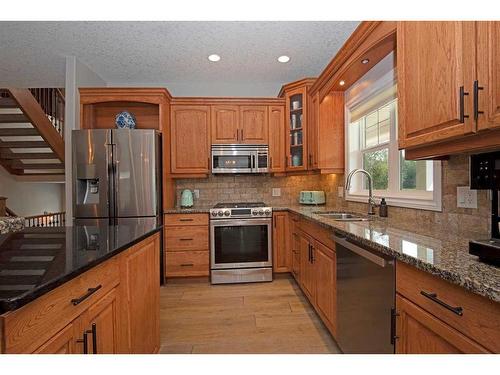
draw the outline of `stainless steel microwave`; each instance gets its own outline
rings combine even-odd
[[[269,173],[269,153],[267,145],[253,145],[231,144],[213,144],[211,150],[211,170],[213,174],[232,173]]]

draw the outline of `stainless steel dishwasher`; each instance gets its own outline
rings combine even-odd
[[[337,264],[337,341],[343,353],[394,353],[394,319],[395,295],[395,265],[394,258],[380,254],[352,241],[339,233],[335,233]]]

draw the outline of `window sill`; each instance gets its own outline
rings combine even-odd
[[[437,199],[433,200],[425,198],[411,197],[404,197],[390,196],[384,195],[380,196],[374,193],[374,200],[379,204],[382,196],[384,197],[386,201],[388,206],[392,206],[416,209],[434,211],[442,211],[442,204],[441,199]],[[346,194],[345,199],[348,201],[367,203],[368,195],[360,194]]]

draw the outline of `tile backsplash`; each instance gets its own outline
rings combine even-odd
[[[320,175],[310,175],[279,177],[272,177],[263,175],[241,176],[226,175],[222,176],[215,175],[204,179],[180,179],[176,181],[176,195],[178,205],[180,201],[180,195],[183,189],[200,190],[200,198],[195,200],[195,206],[211,206],[218,202],[257,201],[261,200],[272,206],[284,206],[298,203],[299,191],[304,190],[325,190],[327,205],[333,209],[361,212],[366,212],[368,204],[348,201],[337,196],[338,187],[344,185],[344,175],[340,174]],[[459,155],[442,162],[442,212],[437,212],[389,206],[389,216],[388,221],[401,226],[405,226],[414,231],[423,231],[450,230],[473,236],[487,235],[489,231],[490,213],[490,199],[486,191],[478,191],[478,209],[457,208],[456,199],[456,187],[469,185],[468,162],[468,157],[464,155]],[[281,196],[277,197],[272,196],[272,188],[281,188]]]

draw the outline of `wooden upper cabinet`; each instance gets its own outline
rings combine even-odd
[[[270,167],[271,172],[275,173],[284,172],[285,170],[285,123],[284,125],[285,117],[285,110],[284,106],[270,106],[268,110],[269,136],[269,145]]]
[[[249,144],[268,144],[268,111],[267,106],[240,106],[240,143]]]
[[[476,22],[477,38],[477,82],[478,88],[483,88],[477,90],[478,104],[478,110],[485,113],[477,113],[477,126],[479,131],[486,129],[496,128],[500,127],[500,22],[484,22]]]
[[[234,144],[240,142],[239,110],[238,106],[224,105],[216,105],[211,107],[212,125],[212,135],[211,139],[213,144]]]
[[[173,174],[177,174],[181,173],[186,174],[205,174],[209,173],[210,137],[210,106],[193,106],[175,105],[171,107],[171,170]]]
[[[309,169],[318,169],[319,149],[318,147],[319,143],[319,116],[320,108],[319,91],[316,94],[310,97],[309,121],[308,124],[308,165]]]
[[[398,22],[397,33],[397,51],[399,146],[403,148],[418,146],[445,140],[470,133],[475,130],[472,103],[472,94],[474,77],[475,27],[473,22],[405,22]],[[462,87],[466,95],[462,99],[460,93]]]
[[[315,144],[316,152],[316,156],[314,157],[315,167],[319,169],[324,173],[344,173],[344,158],[345,140],[344,135],[345,131],[344,108],[344,92],[332,92],[323,98],[323,99],[318,105],[318,119],[315,133],[316,139]]]

